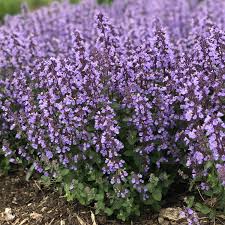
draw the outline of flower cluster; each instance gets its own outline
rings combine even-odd
[[[162,196],[158,189],[148,184],[150,174],[155,173],[159,178],[161,172],[170,174],[170,168],[186,165],[192,171],[193,177],[206,176],[209,172],[208,168],[203,166],[209,161],[215,163],[220,182],[225,185],[225,4],[223,0],[207,0],[200,3],[196,0],[174,0],[170,1],[162,0],[148,1],[140,0],[114,1],[111,6],[99,5],[93,0],[85,0],[74,6],[66,1],[62,3],[55,3],[33,12],[24,8],[21,15],[6,18],[4,24],[0,28],[0,143],[5,154],[12,162],[21,159],[33,164],[35,169],[46,176],[56,176],[58,168],[65,168],[77,174],[87,171],[100,171],[104,179],[110,184],[114,194],[119,198],[128,198],[135,192],[141,199],[153,205],[152,198],[159,202]],[[72,180],[81,178],[77,176]]]
[[[186,218],[188,223],[188,225],[200,225],[199,219],[196,213],[196,212],[189,208],[184,208],[184,209],[181,213],[181,217]]]

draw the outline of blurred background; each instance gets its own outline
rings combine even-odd
[[[39,7],[43,5],[46,5],[52,2],[53,0],[0,0],[0,20],[2,20],[6,14],[12,15],[16,14],[20,12],[20,7],[22,3],[26,2],[28,5],[30,9],[34,9]],[[108,3],[112,0],[98,0],[99,3]],[[79,2],[79,0],[70,0],[70,2],[75,3]],[[58,0],[55,0],[56,1]]]

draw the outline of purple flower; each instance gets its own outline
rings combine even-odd
[[[11,160],[15,159],[28,160],[32,165],[35,161],[35,169],[40,173],[47,174],[45,167],[51,168],[50,177],[57,174],[57,168],[64,168],[80,172],[98,170],[111,184],[116,196],[126,198],[133,189],[145,200],[150,196],[147,189],[147,177],[154,171],[167,172],[168,165],[175,164],[179,167],[186,161],[186,165],[192,172],[193,177],[206,176],[208,172],[203,165],[209,161],[217,165],[218,178],[224,185],[225,139],[225,92],[224,88],[225,82],[224,70],[225,60],[225,26],[224,1],[203,1],[199,6],[196,0],[185,1],[179,0],[163,1],[129,0],[129,5],[126,1],[114,0],[111,6],[98,5],[95,1],[87,1],[74,5],[68,2],[58,3],[30,12],[24,7],[21,14],[6,20],[0,28],[0,143],[5,156]],[[190,223],[198,223],[190,209],[184,212],[190,216]],[[206,184],[201,187],[206,190]]]
[[[52,159],[53,157],[53,153],[50,151],[46,151],[46,156],[48,159]]]

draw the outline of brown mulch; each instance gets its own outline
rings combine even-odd
[[[147,209],[143,216],[138,219],[138,221],[132,221],[125,223],[112,219],[108,219],[104,216],[93,216],[94,209],[90,207],[85,207],[77,203],[70,203],[66,201],[66,199],[53,189],[48,189],[42,186],[39,181],[33,178],[28,183],[25,179],[25,175],[23,171],[18,171],[7,176],[0,176],[0,225],[158,225],[158,215],[153,216]],[[200,225],[225,225],[225,221],[218,220],[213,223],[205,222]],[[181,225],[181,223],[173,223],[165,220],[161,225]]]
[[[91,216],[91,212],[95,212],[93,208],[84,207],[77,203],[68,203],[63,196],[60,196],[57,191],[47,189],[41,186],[39,182],[34,179],[28,182],[25,181],[25,174],[22,172],[18,172],[7,176],[0,176],[0,225],[92,225],[96,222],[97,225],[129,225],[157,225],[157,218],[153,219],[147,215],[139,221],[134,222],[124,223],[114,220],[107,220],[105,216]]]

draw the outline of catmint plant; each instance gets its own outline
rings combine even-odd
[[[94,203],[97,213],[103,212],[110,216],[115,215],[124,221],[133,215],[138,215],[145,204],[158,211],[172,184],[179,184],[179,179],[202,192],[209,197],[218,196],[218,208],[224,210],[222,203],[224,198],[225,170],[225,47],[224,14],[225,6],[223,0],[208,0],[203,2],[174,0],[170,2],[163,0],[158,1],[128,0],[124,1],[116,0],[110,5],[99,5],[93,0],[84,0],[74,6],[67,1],[59,3],[55,2],[48,6],[32,12],[24,7],[20,15],[6,18],[0,29],[0,138],[1,148],[7,158],[14,163],[22,162],[31,167],[41,174],[44,181],[48,183],[53,180],[63,187],[68,200],[76,200],[85,205]],[[185,213],[191,218],[189,224],[199,223],[189,207]],[[185,171],[188,175],[184,181],[176,171]]]

